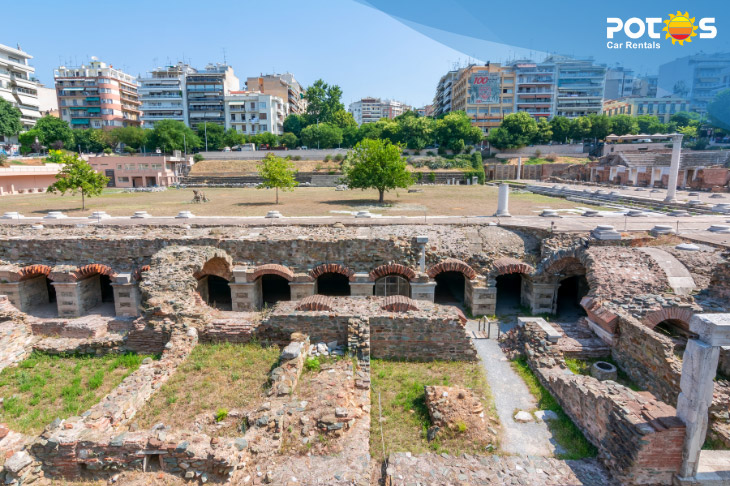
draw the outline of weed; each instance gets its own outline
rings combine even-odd
[[[306,371],[315,372],[319,372],[321,368],[321,365],[319,359],[315,357],[309,357],[305,360],[304,367]]]
[[[215,418],[216,422],[220,422],[226,419],[229,413],[227,409],[223,408],[219,408],[216,412],[215,414]]]

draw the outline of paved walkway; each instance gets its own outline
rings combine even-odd
[[[548,457],[555,454],[555,445],[550,432],[544,422],[518,423],[514,421],[513,416],[517,410],[529,411],[536,408],[536,401],[521,378],[513,369],[495,339],[477,339],[474,343],[483,366],[494,398],[498,416],[503,429],[501,444],[501,448],[504,452],[513,454]],[[476,321],[468,321],[467,329],[476,329]]]

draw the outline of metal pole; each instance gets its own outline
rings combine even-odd
[[[207,130],[207,122],[204,122],[205,140],[206,148],[206,152],[208,151],[208,147]]]

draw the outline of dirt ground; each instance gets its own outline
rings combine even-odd
[[[356,190],[338,191],[329,187],[300,187],[291,192],[279,191],[280,205],[275,205],[275,189],[235,188],[215,188],[203,189],[210,203],[192,204],[193,189],[174,189],[153,193],[124,193],[119,190],[105,190],[101,196],[86,199],[86,211],[81,211],[81,195],[30,194],[0,197],[0,212],[16,211],[27,217],[44,215],[53,210],[63,211],[70,216],[88,216],[94,211],[105,211],[112,216],[131,216],[135,211],[146,210],[151,216],[176,216],[180,210],[188,210],[197,216],[264,216],[269,210],[278,210],[285,216],[319,216],[343,214],[367,209],[376,214],[395,216],[477,215],[490,216],[496,212],[498,193],[497,186],[472,186],[425,185],[413,187],[423,192],[410,193],[405,189],[387,191],[384,205],[377,204],[377,190]],[[512,192],[510,199],[510,212],[514,215],[537,215],[543,208],[560,209],[586,207],[566,200],[528,193]]]

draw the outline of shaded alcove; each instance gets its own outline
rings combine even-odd
[[[465,276],[461,272],[449,271],[438,273],[434,278],[436,283],[434,297],[434,302],[441,304],[464,304],[465,280]]]
[[[261,289],[262,301],[265,306],[271,306],[280,301],[286,301],[291,300],[291,292],[288,280],[278,275],[270,274],[260,276],[261,280]]]
[[[108,275],[99,274],[99,280],[101,296],[101,303],[114,303],[114,297],[113,288],[111,284],[111,279]]]
[[[499,275],[496,279],[496,287],[497,291],[496,302],[496,314],[513,314],[519,312],[521,305],[522,279],[522,274],[518,273]]]
[[[581,299],[588,293],[589,289],[588,283],[585,275],[574,275],[560,280],[556,302],[556,316],[562,319],[577,319],[586,315],[585,311],[580,304]]]
[[[349,278],[345,275],[333,272],[327,272],[317,277],[317,293],[322,295],[335,296],[350,296],[350,291]]]
[[[207,303],[212,307],[222,310],[232,310],[232,302],[231,289],[228,280],[214,275],[209,275],[205,278],[207,281]]]

